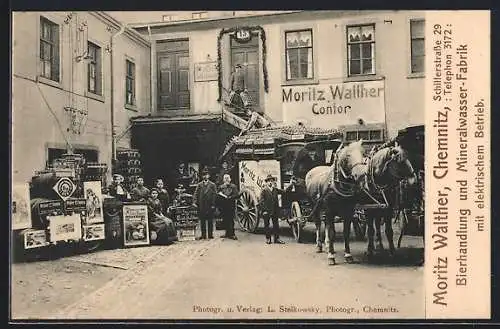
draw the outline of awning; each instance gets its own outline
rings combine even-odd
[[[218,122],[222,120],[222,114],[218,113],[210,113],[206,114],[196,114],[177,116],[140,116],[132,118],[131,121],[132,125],[136,126],[149,125],[160,124],[193,123],[214,122]]]

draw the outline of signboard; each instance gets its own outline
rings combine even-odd
[[[37,248],[46,246],[50,243],[47,240],[47,236],[45,231],[43,230],[37,230],[33,231],[30,231],[24,232],[24,248],[27,249]]]
[[[65,201],[75,192],[76,188],[75,184],[73,182],[70,178],[66,177],[63,177],[54,185],[53,189],[59,196],[63,201]]]
[[[175,207],[174,212],[175,210],[175,214],[174,218],[175,218],[174,224],[176,228],[176,229],[189,227],[188,228],[196,226],[198,221],[198,217],[197,208],[189,206],[185,206],[183,207]]]
[[[64,202],[64,207],[65,211],[67,214],[76,213],[81,213],[82,211],[86,211],[86,201],[87,200],[78,198],[79,199],[69,199]]]
[[[91,181],[87,182],[84,182],[84,194],[86,201],[86,213],[87,217],[86,220],[86,224],[90,224],[104,222],[103,216],[102,205],[102,190],[100,181]]]
[[[241,28],[234,33],[234,37],[237,41],[241,43],[245,43],[251,40],[252,36],[251,32],[249,29],[245,28]]]
[[[62,213],[63,207],[63,202],[58,200],[56,201],[48,201],[40,202],[38,205],[38,214],[40,217],[56,213]]]
[[[47,217],[49,221],[50,239],[51,242],[70,240],[80,240],[82,236],[80,214],[75,214],[70,216],[49,216]]]
[[[247,188],[254,191],[258,196],[264,186],[265,182],[265,178],[270,174],[277,179],[277,186],[281,187],[280,163],[276,160],[264,160],[256,161],[250,160],[252,161],[239,161],[239,185],[240,189]]]
[[[83,226],[83,239],[86,241],[102,240],[105,239],[105,224],[95,224],[93,225]]]
[[[12,186],[12,207],[11,211],[12,217],[12,229],[15,230],[31,228],[32,224],[31,216],[30,203],[29,184],[17,184]]]
[[[195,82],[214,81],[218,80],[218,76],[217,63],[216,61],[212,61],[208,62],[199,62],[194,64],[195,76]]]
[[[312,85],[290,86],[282,87],[283,118],[286,124],[296,124],[301,122],[312,127],[324,128],[328,129],[337,128],[342,125],[358,124],[360,118],[366,123],[381,123],[385,122],[385,98],[384,81],[378,80],[376,81],[348,82]],[[304,122],[304,118],[308,118],[307,122]]]
[[[148,214],[148,210],[147,205],[123,205],[123,217],[124,239],[124,246],[130,246],[149,245],[150,243],[149,235]]]

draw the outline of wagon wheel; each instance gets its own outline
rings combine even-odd
[[[242,230],[254,233],[258,226],[259,220],[259,215],[257,198],[255,196],[251,191],[244,189],[240,197],[237,201],[236,214],[237,219]]]
[[[301,241],[301,236],[303,227],[302,222],[302,212],[300,206],[298,202],[294,201],[291,206],[291,220],[289,224],[290,224],[296,242],[300,243]]]

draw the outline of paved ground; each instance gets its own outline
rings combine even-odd
[[[366,242],[352,242],[352,251],[359,263],[347,264],[342,261],[343,243],[340,238],[336,245],[338,265],[328,267],[325,253],[315,254],[311,224],[304,245],[293,242],[286,223],[282,223],[284,245],[265,245],[262,233],[252,234],[238,232],[239,241],[219,239],[176,243],[169,246],[157,246],[103,251],[56,260],[21,264],[14,264],[12,272],[12,318],[65,319],[184,319],[288,318],[422,318],[424,314],[424,292],[423,267],[416,266],[422,247],[421,239],[410,237],[404,239],[395,261],[383,257],[375,264],[369,264],[363,255],[366,247]]]

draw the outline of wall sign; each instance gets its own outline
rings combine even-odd
[[[218,79],[217,61],[211,61],[209,62],[199,62],[194,64],[195,76],[195,82],[214,81]]]
[[[102,200],[101,181],[90,181],[88,182],[84,182],[84,193],[86,201],[86,211],[87,216],[85,224],[90,224],[104,222],[102,211]]]
[[[123,205],[123,217],[124,239],[124,246],[150,245],[149,229],[148,214],[148,209],[147,205]]]
[[[358,124],[358,119],[362,119],[366,123],[380,123],[385,122],[385,98],[384,81],[375,81],[349,82],[326,84],[295,86],[283,86],[282,91],[283,115],[285,123],[294,124],[300,121],[305,117],[309,118],[309,126],[328,129],[337,128],[343,125]]]
[[[80,240],[82,236],[80,214],[75,214],[70,216],[48,216],[49,221],[50,237],[50,241],[53,242],[71,240],[75,241]]]

